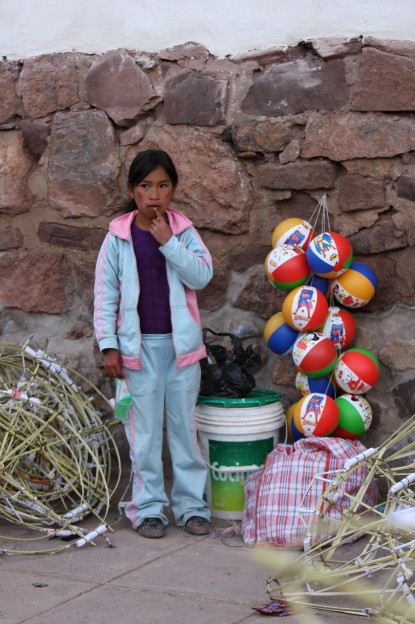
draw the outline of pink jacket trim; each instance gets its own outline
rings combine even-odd
[[[206,348],[204,344],[203,346],[196,351],[191,353],[177,356],[177,368],[181,368],[195,363],[206,357]]]
[[[124,367],[128,369],[135,370],[141,370],[142,368],[142,364],[140,359],[134,357],[122,355],[122,362]]]

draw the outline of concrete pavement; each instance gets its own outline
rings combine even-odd
[[[72,546],[57,554],[35,555],[3,555],[0,559],[0,582],[2,597],[0,604],[0,622],[6,624],[165,624],[265,624],[268,619],[251,608],[271,602],[265,591],[267,577],[275,572],[254,562],[252,556],[253,549],[244,545],[239,536],[229,537],[209,536],[197,537],[189,535],[182,529],[169,525],[165,538],[156,540],[141,538],[124,518],[114,525],[114,533],[108,534],[113,547],[109,547],[104,537],[97,537],[95,546],[89,545],[79,548]],[[33,538],[33,531],[1,521],[0,526],[0,548],[26,550],[45,549],[65,543],[59,540],[16,541],[16,538]],[[298,613],[285,620],[293,624],[323,622],[338,624],[361,622],[361,617],[313,612],[306,615]],[[218,520],[213,528],[218,529],[231,526],[230,522]],[[107,519],[108,525],[117,520],[118,514],[115,508]],[[96,527],[96,521],[89,519],[79,526]]]

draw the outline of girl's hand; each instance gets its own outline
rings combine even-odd
[[[125,377],[123,372],[121,355],[119,351],[115,349],[106,349],[103,354],[103,361],[105,372],[111,377],[122,379]]]
[[[161,245],[165,245],[170,239],[173,235],[172,231],[163,212],[161,212],[159,208],[155,208],[156,218],[151,221],[150,230],[149,230],[153,236]]]

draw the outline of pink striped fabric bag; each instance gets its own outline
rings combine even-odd
[[[301,519],[299,511],[301,506],[309,510],[316,509],[327,486],[326,482],[319,479],[312,480],[315,475],[325,473],[324,478],[333,479],[336,475],[333,471],[342,469],[345,461],[366,450],[365,446],[358,441],[335,438],[310,437],[299,440],[292,445],[278,444],[267,457],[263,469],[247,477],[245,488],[245,506],[242,521],[242,536],[245,544],[271,544],[275,546],[302,546],[308,528]],[[342,491],[355,496],[368,474],[368,467],[363,464],[358,466],[350,473]],[[341,511],[349,506],[350,499],[340,493],[339,500],[328,509],[328,517],[339,520],[342,516]],[[372,481],[362,501],[371,506],[376,505],[377,493],[376,483]],[[308,525],[311,521],[312,514],[301,515]],[[319,534],[319,538],[327,538],[332,536]],[[308,493],[304,499],[308,487]]]

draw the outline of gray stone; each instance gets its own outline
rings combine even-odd
[[[347,104],[348,94],[348,87],[346,83],[344,65],[342,60],[334,60],[323,63],[310,58],[306,58],[273,66],[254,78],[254,84],[247,96],[242,104],[242,109],[246,114],[274,116],[290,115],[314,109],[323,110],[331,110],[340,109]]]
[[[164,112],[167,122],[171,124],[190,124],[202,126],[214,126],[223,122],[225,114],[227,81],[223,80],[217,80],[193,71],[181,73],[166,81],[164,96]]]
[[[151,83],[146,73],[137,65],[129,54],[121,52],[110,52],[102,56],[93,64],[86,77],[85,82],[88,101],[97,108],[103,110],[113,119],[116,124],[129,127],[138,117],[146,111],[154,108],[161,98],[154,93]]]

